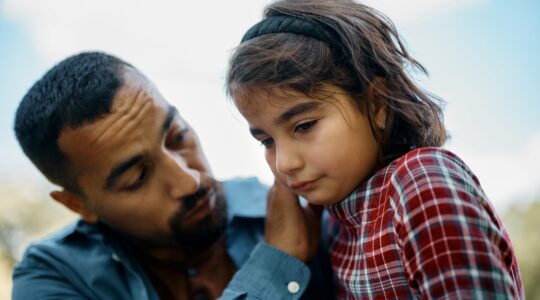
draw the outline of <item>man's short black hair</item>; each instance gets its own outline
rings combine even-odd
[[[78,194],[82,194],[74,177],[71,173],[69,164],[65,155],[61,152],[57,141],[62,130],[69,127],[74,128],[94,121],[110,112],[114,95],[123,83],[123,70],[127,63],[116,57],[100,52],[84,52],[67,58],[56,65],[32,86],[20,103],[16,113],[14,129],[18,140],[24,152],[34,164],[50,181]]]

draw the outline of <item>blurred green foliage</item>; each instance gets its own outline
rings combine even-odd
[[[69,211],[52,200],[48,195],[51,187],[43,185],[26,185],[18,184],[16,185],[0,185],[0,221],[0,259],[9,266],[13,266],[20,257],[26,245],[34,239],[38,238],[60,227],[72,220],[75,216]]]
[[[531,300],[540,300],[540,198],[536,201],[525,205],[514,205],[505,214],[503,220],[511,238],[518,261],[523,281],[525,291],[526,299]]]

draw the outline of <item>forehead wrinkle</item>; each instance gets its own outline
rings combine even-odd
[[[141,118],[151,107],[153,100],[149,98],[143,89],[139,89],[133,98],[131,95],[119,95],[120,97],[124,97],[123,102],[113,106],[113,110],[105,120],[104,126],[104,130],[98,134],[91,144],[92,145],[100,145],[106,142],[111,138],[129,131],[134,127],[139,125]]]
[[[117,135],[121,136],[130,133],[128,132],[133,132],[136,127],[145,126],[140,124],[145,118],[143,117],[148,114],[151,109],[155,108],[152,100],[148,99],[147,101],[143,102],[141,106],[136,111],[131,109],[130,113],[126,114],[123,118],[129,120],[122,122],[118,122],[120,129],[115,132],[113,136]]]

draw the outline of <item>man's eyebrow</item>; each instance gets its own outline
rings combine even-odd
[[[177,115],[179,115],[178,111],[176,107],[172,105],[169,105],[167,115],[163,123],[162,128],[162,132],[166,132],[170,127],[172,123],[172,122]]]
[[[143,154],[138,154],[119,164],[113,168],[107,177],[103,186],[104,189],[109,189],[114,186],[119,177],[123,175],[129,169],[143,160],[144,156]],[[170,127],[174,119],[178,114],[177,108],[169,104],[168,108],[167,115],[162,125],[162,132],[166,132]]]
[[[132,167],[142,161],[144,157],[142,154],[138,154],[123,162],[114,167],[106,179],[104,184],[103,189],[111,189],[115,184],[119,177]]]
[[[309,101],[311,102],[307,102],[301,103],[290,108],[286,111],[281,114],[274,122],[274,123],[279,125],[288,121],[297,115],[315,110],[320,107],[323,103],[318,101]]]

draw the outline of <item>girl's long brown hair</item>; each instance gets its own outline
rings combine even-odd
[[[443,122],[441,100],[420,88],[411,78],[409,72],[416,71],[427,74],[426,69],[409,54],[391,21],[384,15],[372,8],[352,1],[304,0],[282,0],[267,6],[264,13],[265,18],[285,15],[319,22],[331,28],[338,34],[343,48],[338,51],[326,43],[307,36],[290,33],[279,33],[262,35],[242,43],[236,48],[230,60],[226,81],[227,94],[232,97],[249,94],[249,90],[279,88],[284,90],[291,89],[312,96],[324,85],[334,85],[349,93],[354,101],[357,108],[369,117],[374,135],[381,146],[380,164],[385,164],[416,147],[441,146],[447,137]],[[385,130],[377,130],[374,121],[374,112],[366,97],[368,90],[375,91],[377,100],[386,106],[387,115]],[[349,56],[344,59],[342,53]]]

